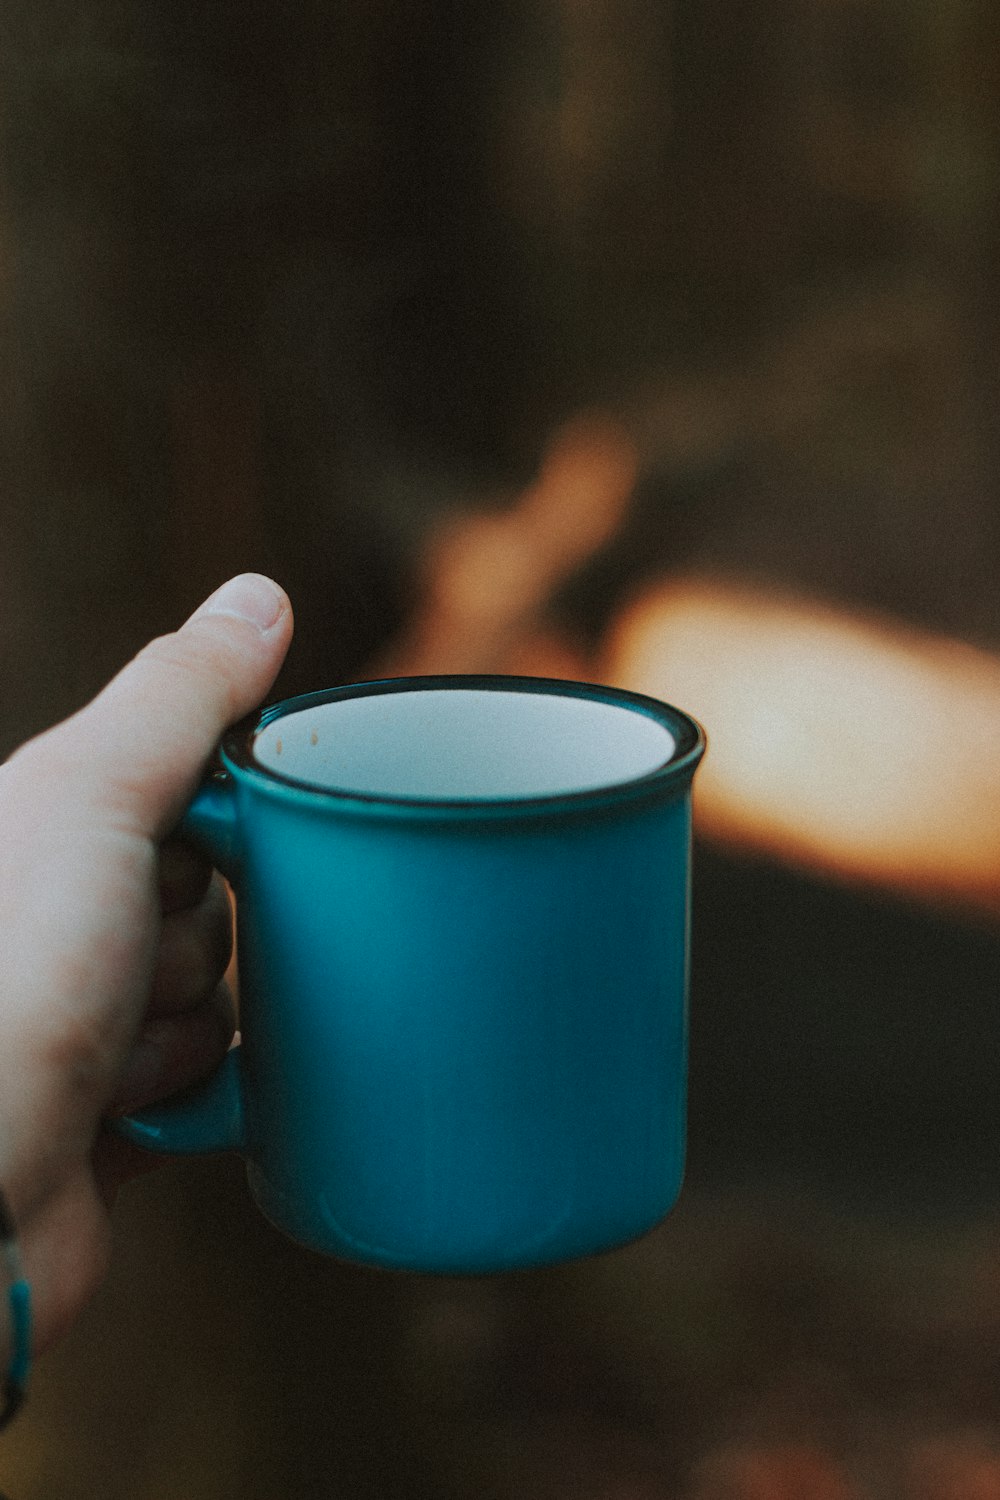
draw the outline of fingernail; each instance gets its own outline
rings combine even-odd
[[[116,1091],[115,1105],[122,1112],[134,1109],[148,1102],[153,1098],[164,1071],[164,1056],[162,1048],[148,1037],[141,1037],[134,1046]]]
[[[213,593],[195,612],[193,618],[215,615],[225,615],[246,621],[265,633],[277,623],[286,608],[286,597],[276,584],[263,575],[248,572],[230,580]]]

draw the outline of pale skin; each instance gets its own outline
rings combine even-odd
[[[22,747],[0,769],[4,835],[0,861],[0,919],[4,956],[0,976],[0,1180],[16,1222],[26,1274],[32,1285],[36,1352],[43,1350],[70,1325],[104,1274],[110,1246],[109,1208],[117,1185],[142,1168],[142,1157],[107,1129],[107,1116],[168,1095],[212,1071],[232,1041],[235,1014],[223,978],[231,952],[230,907],[218,876],[172,834],[224,729],[257,706],[272,685],[291,639],[293,614],[283,590],[258,575],[244,575],[218,590],[177,632],[152,642],[84,710]],[[4,1358],[5,1322],[0,1317],[0,1361]]]

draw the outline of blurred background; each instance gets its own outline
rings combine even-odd
[[[517,671],[615,681],[677,701],[705,721],[711,744],[696,802],[689,1177],[670,1220],[639,1244],[583,1264],[489,1281],[397,1277],[324,1262],[282,1240],[251,1209],[237,1161],[172,1164],[122,1195],[112,1277],[68,1342],[42,1363],[27,1410],[0,1445],[0,1484],[19,1500],[256,1500],[278,1496],[470,1500],[992,1500],[1000,1495],[1000,1004],[1000,631],[998,466],[1000,14],[991,0],[502,0],[487,5],[345,0],[0,0],[0,754],[85,701],[132,652],[243,567],[272,572],[294,597],[299,633],[275,695],[396,671]]]

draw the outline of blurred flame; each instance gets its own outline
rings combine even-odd
[[[431,541],[424,559],[422,601],[405,635],[378,666],[380,674],[507,673],[599,680],[672,701],[703,721],[711,746],[696,783],[696,816],[703,835],[835,875],[989,910],[1000,910],[1000,659],[961,643],[905,630],[893,622],[719,579],[668,577],[630,601],[611,624],[595,657],[553,629],[546,619],[547,605],[563,581],[610,540],[623,521],[639,465],[634,441],[610,418],[593,413],[570,424],[555,437],[537,480],[509,510],[451,519]]]
[[[701,827],[710,835],[834,873],[943,897],[953,895],[996,906],[1000,895],[1000,661],[963,644],[906,631],[886,621],[709,580],[681,579],[661,586],[634,602],[617,620],[607,640],[602,674],[612,682],[679,702],[707,725],[711,747],[696,789]]]
[[[569,670],[550,673],[539,669],[536,641],[540,617],[557,587],[615,534],[623,519],[638,471],[635,445],[624,430],[606,416],[584,415],[561,429],[550,446],[536,481],[524,491],[513,507],[497,513],[472,512],[449,522],[432,538],[422,565],[421,600],[403,639],[396,641],[378,670],[398,674],[515,672],[522,670],[538,675],[572,675],[577,662],[569,645],[553,645],[553,664]]]

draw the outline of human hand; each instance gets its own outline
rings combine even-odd
[[[258,704],[273,682],[291,639],[292,615],[285,593],[259,575],[243,575],[218,590],[177,633],[153,641],[88,707],[21,748],[0,769],[0,804],[4,812],[0,868],[0,1182],[17,1226],[25,1273],[32,1285],[36,1352],[51,1343],[72,1321],[104,1273],[110,1245],[109,1201],[117,1182],[135,1168],[131,1148],[101,1126],[106,1114],[163,1097],[209,1073],[225,1053],[233,1034],[232,1006],[222,982],[232,943],[226,891],[203,860],[171,836],[223,730]]]

